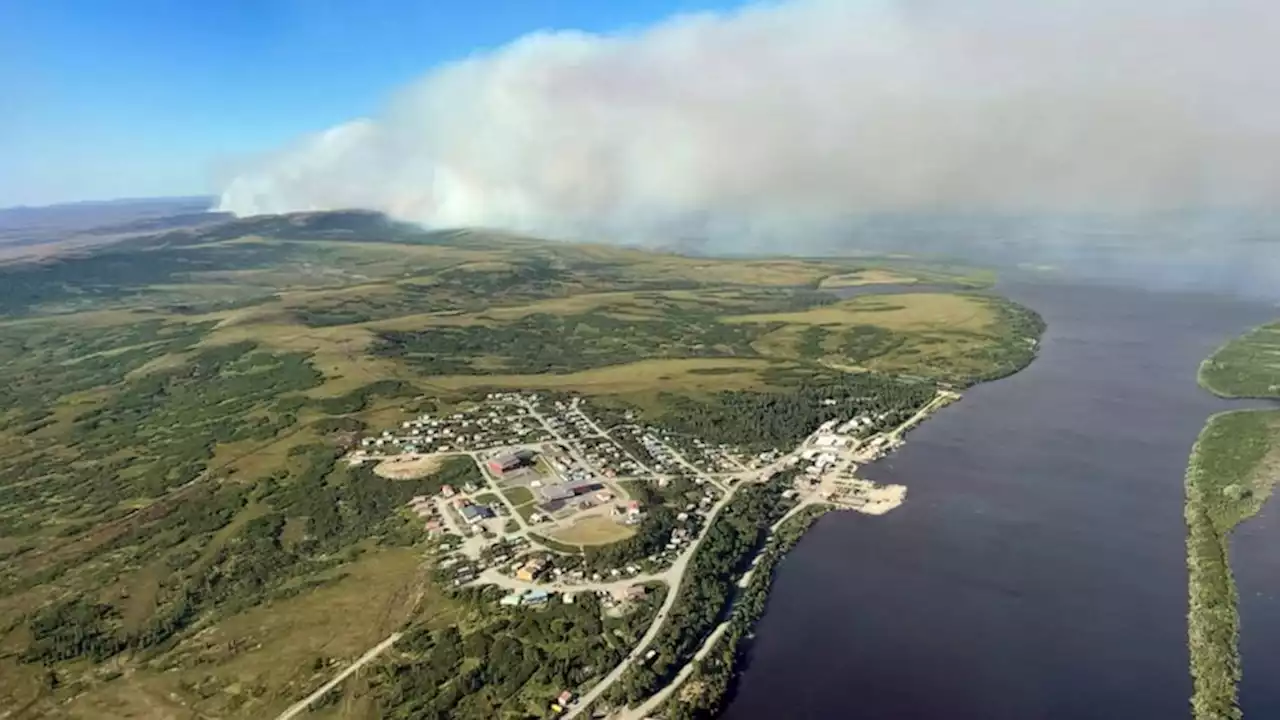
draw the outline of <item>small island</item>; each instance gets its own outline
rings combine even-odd
[[[1238,598],[1230,562],[1230,535],[1233,529],[1256,514],[1267,501],[1280,474],[1280,410],[1243,409],[1219,413],[1209,419],[1192,452],[1186,478],[1187,559],[1189,580],[1188,644],[1194,688],[1191,703],[1196,720],[1228,720],[1243,717],[1238,702],[1238,685],[1242,671],[1238,643],[1239,629]],[[1198,374],[1201,386],[1224,398],[1280,398],[1280,324],[1269,324],[1227,343],[1203,363]]]

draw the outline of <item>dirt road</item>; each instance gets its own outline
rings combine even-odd
[[[349,676],[387,650],[401,637],[401,633],[394,633],[378,645],[369,650],[353,663],[310,695],[292,706],[278,716],[275,720],[290,720],[296,716],[306,712],[309,705],[317,700],[338,685]]]

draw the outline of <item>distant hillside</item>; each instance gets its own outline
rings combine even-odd
[[[46,206],[0,208],[0,251],[3,257],[42,256],[70,248],[82,247],[140,234],[201,225],[228,219],[229,214],[210,212],[212,197],[181,197],[177,198],[154,198],[72,203]]]

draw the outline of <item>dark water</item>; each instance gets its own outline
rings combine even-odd
[[[882,518],[837,513],[822,519],[783,563],[737,694],[724,716],[732,720],[799,718],[1160,719],[1187,717],[1190,686],[1185,638],[1186,584],[1182,488],[1187,456],[1207,416],[1231,405],[1197,389],[1197,364],[1225,340],[1277,314],[1274,307],[1203,297],[1092,287],[1010,285],[1001,291],[1041,312],[1049,325],[1038,361],[1019,375],[974,389],[911,434],[905,448],[865,472],[876,480],[908,485],[907,504]],[[1264,542],[1241,541],[1241,589],[1268,586],[1273,610],[1264,622],[1251,598],[1243,602],[1246,676],[1260,679],[1280,677],[1280,615],[1274,606],[1280,581],[1280,509],[1273,503],[1264,522],[1245,527]],[[1279,717],[1280,688],[1246,680],[1245,697],[1253,718]],[[1270,584],[1254,582],[1268,566]]]
[[[1280,500],[1268,503],[1259,514],[1240,527],[1233,536],[1231,548],[1232,563],[1240,599],[1241,640],[1240,645],[1244,673],[1240,688],[1240,700],[1248,718],[1265,720],[1280,717],[1280,688],[1276,685],[1280,674]]]

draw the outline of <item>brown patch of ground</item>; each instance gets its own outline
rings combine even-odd
[[[620,541],[628,538],[635,534],[633,529],[618,523],[610,518],[602,516],[594,516],[578,520],[568,527],[551,533],[552,539],[571,545],[602,545]]]
[[[374,469],[375,474],[385,478],[394,480],[415,479],[428,476],[437,471],[441,464],[441,459],[435,456],[404,455],[380,461]]]

